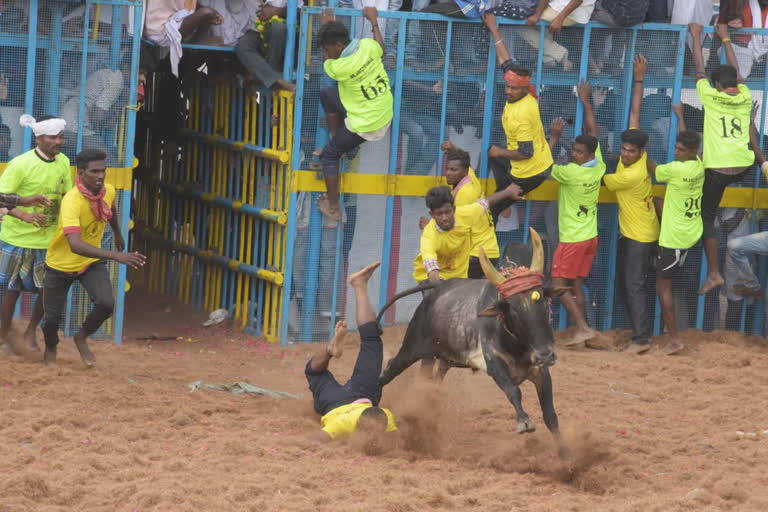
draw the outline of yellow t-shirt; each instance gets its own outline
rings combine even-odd
[[[632,165],[626,168],[620,160],[615,174],[605,174],[604,179],[605,184],[608,189],[616,192],[619,209],[619,224],[621,233],[626,237],[637,242],[647,243],[657,241],[659,236],[659,224],[653,203],[652,192],[652,183],[647,171],[647,153],[644,152],[642,157]]]
[[[79,232],[82,241],[95,247],[100,247],[106,222],[97,220],[90,208],[90,203],[80,192],[77,187],[73,187],[62,199],[58,225],[55,233],[47,251],[46,263],[49,267],[64,272],[80,272],[99,259],[89,258],[73,253],[66,237],[67,233]],[[106,193],[103,199],[111,207],[115,198],[116,192],[112,185],[105,184]]]
[[[517,161],[511,161],[511,175],[520,178],[526,178],[535,176],[547,170],[553,163],[550,147],[547,142],[539,111],[538,102],[529,94],[514,103],[506,103],[502,116],[502,123],[507,139],[507,149],[514,151],[518,149],[518,142],[533,141],[533,156],[529,159]]]
[[[422,233],[421,240],[421,251],[414,260],[414,270],[413,277],[418,283],[429,278],[424,265],[424,260],[437,260],[439,268],[439,274],[442,279],[461,278],[467,278],[471,245],[471,231],[476,222],[485,216],[485,209],[480,203],[456,207],[454,228],[448,231],[440,231],[432,218]]]
[[[321,426],[322,430],[329,434],[332,439],[339,437],[348,436],[355,432],[358,421],[363,411],[373,405],[367,403],[351,403],[333,409],[321,417]],[[391,432],[397,430],[393,415],[389,409],[381,408],[387,416],[388,420],[386,431]]]
[[[471,233],[471,245],[470,256],[479,257],[479,248],[482,247],[489,258],[499,258],[499,249],[491,213],[486,211],[486,215],[482,217],[472,226]],[[470,166],[466,183],[461,183],[457,185],[458,190],[454,189],[454,202],[455,206],[471,205],[483,197],[482,187],[472,168]]]

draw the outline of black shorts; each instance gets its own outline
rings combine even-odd
[[[359,399],[369,399],[373,406],[377,406],[381,398],[382,388],[379,382],[383,360],[383,349],[382,342],[376,322],[370,322],[358,327],[361,340],[360,350],[351,378],[343,385],[339,384],[331,372],[327,370],[317,373],[311,370],[311,361],[305,366],[305,375],[308,381],[310,390],[312,391],[315,409],[320,415],[324,415],[331,410],[344,405],[352,403]]]
[[[678,274],[679,270],[683,265],[687,256],[689,249],[672,249],[659,246],[658,250],[657,263],[657,268],[656,272],[658,277],[669,279],[673,278]]]

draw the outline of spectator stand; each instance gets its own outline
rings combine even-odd
[[[0,18],[0,68],[8,80],[8,92],[0,101],[0,116],[11,131],[10,159],[34,147],[31,130],[19,127],[18,118],[23,113],[69,117],[67,133],[70,142],[64,151],[74,166],[74,154],[96,142],[108,155],[107,181],[118,189],[117,206],[124,238],[128,239],[132,177],[134,167],[133,148],[135,125],[135,100],[138,83],[138,64],[140,31],[133,31],[133,20],[141,20],[142,0],[57,0],[3,1],[3,14]],[[110,261],[110,270],[117,299],[115,315],[104,324],[96,336],[120,341],[123,327],[124,294],[128,286],[125,268]],[[88,296],[77,283],[71,290],[63,325],[66,336],[71,336],[87,314],[90,308]],[[16,313],[27,316],[31,309],[32,297],[25,293]],[[108,226],[102,247],[113,248],[112,235]],[[92,118],[89,111],[94,103],[101,108],[103,116]],[[99,77],[113,79],[108,95],[100,94],[107,89]],[[0,173],[8,163],[1,162]]]

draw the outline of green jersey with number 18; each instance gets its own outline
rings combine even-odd
[[[749,131],[751,120],[752,97],[748,88],[743,84],[738,84],[738,93],[734,95],[713,88],[707,79],[702,78],[697,81],[697,92],[704,108],[703,155],[703,164],[706,169],[749,167],[754,164],[754,154],[749,145]]]
[[[701,204],[702,190],[705,174],[704,165],[697,156],[696,160],[680,161],[675,161],[662,165],[658,165],[655,174],[657,181],[667,183],[663,211],[659,241],[659,246],[671,249],[688,249],[697,243],[703,233],[703,226],[701,216]]]
[[[393,98],[388,77],[382,62],[383,49],[374,39],[352,40],[338,59],[327,59],[324,64],[324,69],[328,76],[337,81],[341,101],[346,111],[350,130],[356,133],[372,132],[381,129],[389,123],[393,116]]]

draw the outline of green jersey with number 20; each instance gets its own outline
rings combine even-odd
[[[559,242],[572,243],[585,241],[597,237],[597,205],[599,196],[601,180],[606,170],[599,144],[592,165],[588,166],[580,165],[572,162],[567,165],[553,165],[551,177],[560,183],[558,199]]]
[[[382,62],[383,49],[374,39],[365,38],[360,40],[353,40],[339,58],[325,60],[324,69],[327,75],[338,82],[339,95],[347,114],[350,130],[359,134],[379,130],[389,123],[393,116],[393,98],[388,77]]]
[[[663,211],[659,241],[661,247],[672,249],[688,249],[697,243],[703,233],[703,226],[701,216],[701,204],[702,190],[705,174],[704,165],[697,156],[696,160],[680,161],[675,161],[662,165],[658,165],[655,174],[657,181],[667,183]]]
[[[748,167],[754,164],[754,154],[749,145],[749,132],[751,121],[752,98],[749,89],[743,84],[738,84],[738,93],[734,95],[719,91],[710,85],[709,80],[701,78],[696,82],[697,92],[704,108],[703,157],[703,164],[706,169]]]

